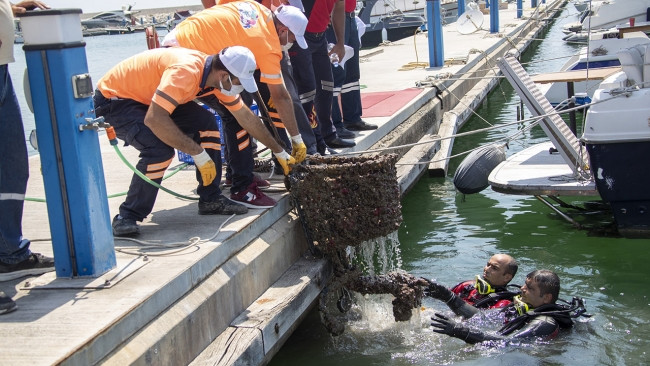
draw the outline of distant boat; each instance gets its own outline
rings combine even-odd
[[[14,31],[15,35],[14,42],[16,44],[22,44],[24,43],[24,39],[22,34],[22,30],[19,19],[14,19]]]
[[[590,8],[593,14],[589,15],[589,8],[580,18],[580,22],[566,25],[563,28],[565,33],[602,29],[608,29],[620,24],[627,23],[631,17],[637,22],[647,21],[648,9],[650,6],[650,0],[615,0],[613,1],[602,1]]]
[[[176,24],[177,25],[185,19],[191,16],[193,14],[188,10],[176,10],[173,15],[172,19],[167,20],[166,25],[167,30],[170,31],[175,28]]]
[[[124,5],[121,10],[117,10],[100,13],[88,19],[81,20],[81,24],[84,29],[105,28],[111,28],[124,27],[136,24],[136,20],[133,15],[139,12],[132,10],[132,5]]]
[[[366,0],[357,2],[362,6],[358,11],[358,17],[366,24],[366,28],[365,32],[361,38],[361,47],[374,47],[384,41],[396,41],[414,35],[417,29],[426,24],[425,9],[426,5],[426,1],[412,0]],[[441,1],[441,10],[443,21],[452,22],[456,20],[457,14],[457,0]]]

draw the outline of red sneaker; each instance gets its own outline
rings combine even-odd
[[[260,190],[255,182],[252,182],[246,190],[236,193],[231,194],[230,198],[234,201],[250,208],[270,208],[276,205],[276,201],[275,200],[267,196]]]
[[[253,183],[256,183],[258,188],[262,190],[268,189],[271,185],[268,181],[262,178],[255,174],[253,174]],[[224,187],[228,187],[232,186],[232,180],[228,179],[226,179],[224,185]]]

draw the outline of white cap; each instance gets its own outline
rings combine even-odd
[[[239,79],[245,90],[252,93],[257,92],[258,88],[253,75],[257,67],[255,58],[252,52],[248,48],[241,46],[232,46],[224,49],[219,53],[219,58],[226,68]]]
[[[294,35],[298,44],[301,48],[306,49],[307,45],[304,35],[308,20],[301,10],[296,7],[289,5],[281,5],[274,12],[279,21],[289,28],[289,29]]]

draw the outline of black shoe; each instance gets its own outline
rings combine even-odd
[[[139,226],[137,225],[136,220],[121,217],[118,213],[114,218],[112,222],[113,236],[134,236],[139,234]]]
[[[8,296],[2,291],[0,291],[0,315],[3,314],[11,312],[17,309],[17,306],[15,302]]]
[[[336,127],[336,130],[337,134],[340,138],[347,139],[355,138],[356,136],[353,132],[349,130],[344,127]]]
[[[199,202],[198,205],[199,209],[198,211],[199,215],[221,215],[244,214],[248,212],[248,208],[243,205],[234,202],[230,200],[223,195],[220,195],[216,201],[210,202]]]
[[[36,275],[52,271],[54,270],[54,259],[37,253],[31,253],[27,259],[15,264],[8,264],[0,263],[0,282],[11,280],[29,275]]]
[[[336,137],[330,141],[326,141],[326,145],[329,147],[336,148],[346,148],[355,146],[356,144],[354,141],[342,139],[340,137]]]
[[[378,126],[367,123],[362,120],[360,120],[356,122],[344,122],[344,127],[351,131],[373,130],[374,130],[378,128]]]

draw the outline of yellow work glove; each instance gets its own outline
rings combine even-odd
[[[303,141],[301,135],[291,136],[292,144],[292,151],[291,156],[295,159],[295,163],[298,164],[302,162],[306,157],[306,146]]]
[[[279,153],[274,153],[275,156],[278,162],[282,168],[283,170],[284,175],[288,175],[291,170],[290,164],[291,165],[292,165],[296,163],[296,161],[293,156],[289,155],[286,151],[283,150]]]
[[[210,157],[204,149],[200,154],[192,155],[196,168],[198,169],[201,175],[204,187],[210,185],[217,176],[216,166],[214,162]]]

